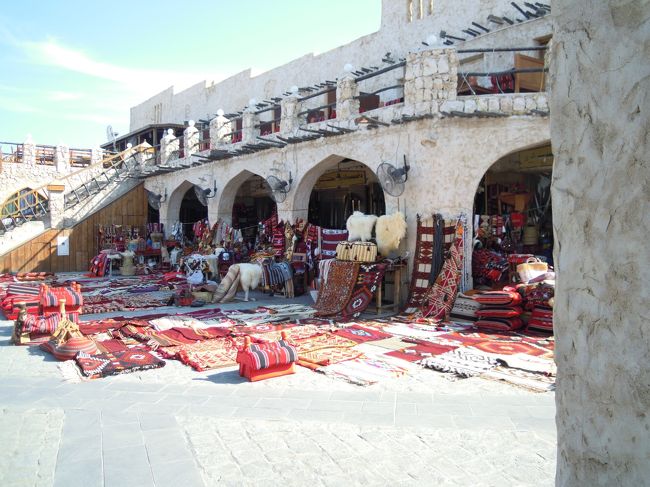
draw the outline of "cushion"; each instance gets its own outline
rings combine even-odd
[[[508,331],[520,329],[523,325],[523,322],[520,318],[517,317],[513,318],[484,318],[477,321],[473,324],[480,329],[484,329],[504,331]]]
[[[240,363],[244,360],[250,363],[254,370],[266,369],[274,366],[290,364],[297,360],[297,352],[295,348],[284,340],[280,340],[276,342],[262,343],[251,344],[249,348],[239,353],[236,361]]]
[[[475,312],[481,308],[481,304],[474,300],[470,296],[460,293],[457,297],[451,312],[451,317],[456,318],[473,321],[476,320]]]
[[[56,340],[50,340],[41,344],[40,348],[52,354],[57,360],[64,361],[73,359],[79,352],[82,352],[90,354],[96,354],[98,350],[94,342],[86,337],[74,337],[61,344],[57,344]]]
[[[475,312],[477,317],[482,318],[510,318],[517,317],[521,315],[523,311],[521,307],[485,307],[480,309]]]
[[[482,292],[472,295],[473,299],[479,303],[486,305],[501,306],[511,306],[519,304],[521,301],[521,296],[517,291],[505,288],[503,291],[490,291]]]
[[[42,290],[40,294],[40,304],[45,307],[50,307],[59,306],[59,300],[64,299],[66,306],[78,306],[83,305],[83,298],[81,293],[70,288],[66,287],[62,287],[58,288],[48,288],[46,291]]]

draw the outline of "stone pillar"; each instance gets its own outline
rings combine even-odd
[[[187,127],[184,132],[184,136],[183,140],[184,144],[184,155],[186,158],[199,151],[199,131],[195,126],[195,122],[192,120],[190,120]]]
[[[31,134],[28,134],[23,144],[23,157],[22,161],[24,164],[28,164],[33,166],[36,165],[36,146],[33,141]]]
[[[48,191],[48,202],[50,221],[50,227],[54,229],[61,229],[65,227],[64,221],[65,219],[65,185],[63,181],[54,181],[47,187]]]
[[[222,110],[219,110],[216,117],[210,121],[210,129],[209,127],[211,146],[213,149],[222,144],[230,142],[230,135],[232,131],[232,123],[224,115]]]
[[[338,81],[336,93],[336,97],[337,105],[336,104],[337,119],[343,120],[353,118],[359,116],[360,101],[354,97],[359,95],[359,91],[358,86],[353,76],[347,71]]]
[[[176,152],[176,158],[178,158],[179,145],[179,140],[174,134],[174,130],[171,128],[169,128],[161,140],[161,147],[160,152],[161,156],[160,165],[167,165],[169,161],[173,159],[173,153]]]
[[[142,169],[143,167],[154,155],[153,147],[146,141],[138,146],[138,151],[135,157],[137,163],[139,168]]]
[[[65,145],[61,144],[56,147],[54,157],[56,169],[58,174],[68,173],[70,166],[70,149]]]
[[[256,129],[255,126],[258,122],[258,116],[251,110],[255,108],[253,107],[248,109],[243,113],[242,118],[242,142],[247,143],[255,142],[257,134],[259,136],[259,129]]]
[[[408,54],[406,58],[404,93],[404,100],[405,106],[413,107],[414,113],[419,114],[435,112],[439,110],[439,105],[446,101],[456,100],[457,90],[458,68],[459,62],[455,49],[431,49]]]
[[[104,157],[104,151],[100,147],[96,147],[91,149],[91,165],[94,164],[98,163],[102,161]]]
[[[650,475],[649,451],[650,411],[649,325],[650,263],[648,248],[648,216],[650,212],[648,156],[650,152],[648,96],[650,89],[650,65],[647,61],[650,2],[594,2],[590,0],[553,1],[554,41],[551,56],[549,101],[554,159],[552,190],[553,220],[555,235],[554,259],[557,276],[553,322],[556,340],[555,357],[557,365],[556,420],[558,435],[556,486],[646,486]]]
[[[298,114],[301,110],[302,104],[299,100],[297,94],[293,94],[281,100],[281,114],[280,131],[283,133],[292,133],[297,130],[300,124],[300,120]]]

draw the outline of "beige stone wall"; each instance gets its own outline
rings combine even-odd
[[[566,0],[553,2],[555,29],[550,101],[553,150],[555,157],[552,191],[556,242],[555,261],[558,272],[554,325],[556,332],[558,456],[557,486],[641,486],[650,483],[650,334],[649,330],[650,276],[648,233],[650,209],[649,133],[650,53],[650,1],[612,1]]]
[[[471,217],[474,199],[479,182],[491,165],[504,156],[516,151],[548,142],[550,137],[548,118],[523,114],[522,116],[491,119],[471,118],[434,118],[374,129],[361,128],[355,133],[320,139],[215,162],[192,168],[178,169],[166,175],[147,178],[144,187],[158,194],[164,194],[165,190],[169,196],[160,208],[160,218],[168,230],[177,221],[183,195],[194,184],[210,189],[216,180],[218,190],[217,197],[209,200],[208,217],[213,224],[219,218],[231,221],[233,203],[238,189],[249,176],[256,174],[265,178],[272,174],[287,180],[290,171],[294,181],[285,201],[278,206],[279,219],[293,222],[297,218],[306,219],[310,194],[319,176],[345,158],[360,161],[374,171],[384,161],[400,166],[405,154],[411,167],[404,192],[399,198],[385,194],[386,213],[393,213],[399,209],[406,214],[408,227],[406,239],[402,243],[401,252],[409,251],[411,258],[414,252],[416,233],[416,216],[438,212],[450,217],[463,213]]]
[[[220,108],[227,113],[241,110],[252,97],[259,101],[280,96],[294,86],[308,86],[342,77],[345,63],[350,63],[357,69],[364,66],[380,66],[385,53],[390,52],[395,60],[423,49],[422,43],[432,34],[438,35],[442,31],[468,38],[462,31],[476,21],[489,28],[491,32],[469,40],[462,44],[462,48],[505,47],[518,47],[535,45],[534,39],[551,33],[549,17],[522,22],[511,27],[494,25],[487,20],[488,15],[507,16],[512,19],[521,17],[508,0],[435,0],[433,14],[410,22],[406,22],[406,0],[384,0],[382,7],[382,24],[380,30],[347,44],[318,55],[309,54],[266,72],[253,76],[250,70],[243,71],[217,83],[204,81],[177,93],[170,88],[131,108],[130,131],[152,123],[182,123],[190,119],[199,120],[213,117]],[[480,69],[508,69],[512,67],[512,54],[497,56],[486,55]],[[378,78],[363,82],[362,89],[368,92],[383,86],[391,86],[397,83],[396,71]],[[326,103],[325,97],[310,100],[313,107]],[[381,95],[388,99],[399,97],[391,91]]]

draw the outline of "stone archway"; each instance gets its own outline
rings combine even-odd
[[[280,219],[285,219],[288,221],[294,221],[299,218],[309,222],[310,217],[309,213],[310,203],[310,199],[318,182],[327,173],[337,169],[342,172],[349,171],[356,168],[358,172],[365,172],[372,184],[377,183],[377,191],[380,195],[380,202],[381,210],[373,212],[378,213],[385,213],[386,207],[386,196],[376,180],[373,168],[362,161],[350,159],[339,155],[333,154],[317,163],[302,176],[296,185],[291,208],[286,205],[279,207],[280,215]],[[369,211],[370,205],[357,209]],[[341,204],[346,203],[342,198]]]
[[[472,237],[483,259],[487,255],[532,254],[536,256],[544,256],[552,265],[554,240],[550,187],[554,162],[550,141],[539,144],[529,145],[505,154],[489,165],[481,177],[474,181],[471,187],[475,188],[472,203],[467,203],[473,217],[468,222],[472,232]],[[497,285],[496,274],[489,278],[481,274],[479,269],[473,267],[473,284]],[[475,215],[481,215],[479,227],[475,227]],[[475,256],[473,251],[467,257],[473,260]]]
[[[160,218],[166,225],[167,230],[170,230],[172,225],[179,220],[180,210],[183,199],[188,190],[194,186],[192,182],[185,180],[174,189],[170,194],[166,203],[161,206]]]
[[[243,183],[253,176],[264,177],[249,170],[243,170],[228,181],[221,191],[217,207],[217,219],[221,219],[230,224],[232,223],[232,211],[239,189]]]

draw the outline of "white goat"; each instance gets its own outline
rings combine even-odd
[[[378,251],[382,256],[386,257],[390,252],[398,249],[401,240],[406,236],[407,226],[404,216],[400,211],[391,215],[383,215],[377,219],[375,231]]]
[[[239,264],[240,274],[240,284],[245,294],[244,301],[249,301],[249,290],[255,290],[258,286],[262,278],[262,273],[263,271],[261,266],[257,264],[245,263]]]
[[[366,215],[358,211],[356,211],[347,219],[346,226],[349,233],[348,237],[348,241],[353,241],[360,240],[363,242],[370,240],[372,237],[372,231],[378,217],[374,215]]]

